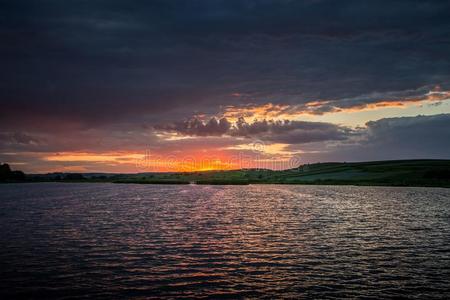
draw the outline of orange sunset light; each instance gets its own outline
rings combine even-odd
[[[161,155],[145,153],[112,152],[100,153],[77,152],[62,152],[45,156],[41,159],[52,162],[69,163],[79,163],[80,166],[65,167],[70,171],[85,171],[82,165],[88,163],[95,163],[99,165],[105,165],[128,166],[135,167],[138,172],[186,172],[199,171],[222,170],[230,170],[239,168],[240,164],[238,158],[234,158],[218,152],[209,154],[208,156],[191,154],[187,154],[183,156],[177,155]]]

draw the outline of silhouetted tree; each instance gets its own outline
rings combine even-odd
[[[0,181],[23,181],[26,179],[26,175],[21,171],[12,171],[9,165],[5,163],[6,164],[0,164]]]
[[[4,180],[8,178],[10,176],[11,170],[8,164],[1,164],[0,167],[0,180]]]

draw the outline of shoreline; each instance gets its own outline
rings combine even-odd
[[[423,159],[417,160],[374,161],[364,162],[333,162],[309,164],[302,165],[296,168],[284,170],[256,169],[220,170],[185,172],[149,172],[124,174],[108,173],[63,173],[31,174],[25,175],[21,178],[3,178],[0,182],[41,182],[98,183],[105,182],[127,184],[172,184],[227,185],[270,184],[313,185],[338,185],[373,186],[437,187],[450,188],[450,160],[436,160]]]
[[[241,185],[239,186],[248,185],[294,185],[317,186],[343,186],[366,187],[413,187],[436,188],[442,188],[446,189],[450,188],[450,184],[436,185],[438,184],[407,184],[397,184],[375,183],[360,183],[350,182],[346,183],[326,182],[317,183],[313,182],[261,182],[235,183],[231,182],[227,183],[223,182],[210,182],[206,183],[188,182],[163,182],[165,181],[157,182],[145,182],[131,181],[127,182],[123,181],[119,182],[107,181],[89,181],[33,181],[11,182],[0,182],[0,186],[8,184],[25,184],[52,183],[75,184],[93,184],[97,183],[122,184],[126,185],[130,184],[143,185],[164,185],[168,186],[173,185],[198,185],[203,186],[207,185],[214,186],[222,185],[224,186]]]

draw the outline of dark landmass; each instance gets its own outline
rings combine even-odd
[[[12,171],[9,165],[5,163],[6,164],[0,164],[0,182],[21,182],[26,180],[26,175],[21,171]]]
[[[397,160],[393,161],[385,161],[342,163],[335,162],[308,164],[293,169],[278,171],[263,169],[247,169],[224,171],[185,172],[150,173],[125,174],[91,173],[66,173],[34,174],[28,175],[22,180],[9,180],[8,182],[16,181],[39,182],[53,181],[62,182],[102,182],[148,184],[187,184],[192,183],[199,184],[234,185],[257,184],[301,184],[324,185],[353,185],[376,186],[413,186],[450,187],[450,160]]]
[[[246,185],[250,184],[250,181],[245,179],[210,179],[208,180],[199,180],[195,181],[196,184],[211,185]]]
[[[130,179],[116,180],[112,182],[117,183],[122,183],[141,184],[190,184],[190,181],[185,180],[169,179],[160,180],[156,179],[155,180],[143,178],[141,179]]]

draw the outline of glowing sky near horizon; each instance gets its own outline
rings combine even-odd
[[[261,0],[195,1],[50,1],[40,2],[20,0],[0,3],[0,77],[0,160],[28,173],[57,172],[115,172],[184,171],[259,167],[281,169],[318,161],[348,161],[423,158],[450,158],[450,3],[446,1],[283,1]]]

